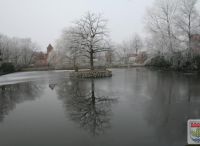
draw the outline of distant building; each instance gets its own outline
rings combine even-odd
[[[35,52],[34,59],[34,66],[38,66],[36,67],[41,66],[46,66],[47,62],[46,61],[46,57],[45,53],[41,52]]]
[[[195,34],[191,36],[192,46],[192,50],[194,54],[200,54],[200,34]]]
[[[137,55],[136,59],[136,63],[141,64],[142,64],[147,60],[148,56],[146,52],[144,51],[142,52],[141,52]]]
[[[52,51],[53,51],[54,48],[53,48],[51,44],[49,44],[47,48],[47,55]]]
[[[134,53],[126,55],[128,56],[128,62],[131,63],[142,64],[146,61],[147,57],[147,53],[145,52],[140,52],[137,54]]]
[[[136,62],[137,56],[137,54],[133,53],[129,53],[128,55],[127,53],[128,63],[132,63],[131,64]]]
[[[47,49],[46,53],[42,52],[35,52],[34,59],[34,66],[38,67],[39,66],[48,66],[48,58],[50,54],[54,49],[50,43],[47,48]]]

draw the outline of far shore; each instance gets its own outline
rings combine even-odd
[[[106,69],[113,69],[128,68],[126,69],[133,68],[146,68],[154,70],[166,71],[170,71],[182,73],[189,74],[198,74],[200,71],[196,70],[180,70],[171,68],[159,67],[152,66],[140,65],[117,65],[110,67],[106,67]],[[23,72],[40,71],[48,71],[61,70],[74,71],[73,67],[60,68],[48,67],[27,67],[29,68],[24,68],[17,71],[15,72]],[[86,70],[90,70],[88,66],[87,68],[85,67],[80,67],[79,70],[81,71]],[[8,73],[1,73],[0,75],[5,75]],[[98,67],[97,69],[99,69]]]
[[[155,70],[168,71],[178,72],[187,73],[199,73],[200,71],[196,70],[190,70],[184,69],[186,70],[182,69],[182,70],[172,68],[158,67],[152,66],[148,66],[141,64],[139,65],[120,65],[116,66],[106,67],[106,69],[113,69],[128,68],[146,68]],[[46,67],[39,67],[35,68],[25,68],[20,70],[20,72],[31,71],[43,71],[58,70],[65,70],[74,71],[73,67],[60,68]],[[89,67],[80,67],[79,70],[89,70]],[[97,69],[99,69],[98,67]]]
[[[24,68],[19,71],[23,71],[21,72],[26,71],[41,71],[56,70],[74,70],[74,68],[72,67],[65,67],[61,68],[51,67],[26,67],[28,68]],[[113,65],[115,66],[103,67],[108,69],[117,68],[128,68],[143,67],[147,67],[144,65]],[[89,67],[79,67],[79,70],[85,70],[89,69]],[[102,69],[102,67],[98,68],[98,67],[95,69]]]

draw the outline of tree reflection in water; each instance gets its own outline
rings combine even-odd
[[[63,101],[66,109],[68,113],[69,113],[72,120],[80,124],[81,128],[85,129],[86,130],[94,136],[96,136],[102,134],[106,129],[110,128],[110,126],[111,108],[112,104],[117,102],[117,98],[111,98],[107,96],[100,96],[96,94],[95,89],[95,84],[93,79],[91,79],[91,81],[89,89],[88,90],[88,86],[87,82],[82,81],[78,80],[73,80],[69,83],[67,83],[61,84],[60,88],[58,90],[60,97]]]
[[[6,85],[0,86],[0,122],[2,122],[5,116],[9,114],[9,112],[15,109],[17,103],[18,104],[27,101],[34,100],[40,96],[42,91],[43,91],[43,87],[42,86],[37,84],[33,82],[28,82],[24,83],[10,85]]]
[[[186,132],[187,134],[187,119],[198,119],[200,116],[200,107],[199,105],[200,101],[199,97],[200,97],[199,85],[200,79],[196,76],[188,76],[171,73],[156,73],[156,78],[152,79],[153,74],[151,74],[149,79],[147,83],[148,85],[147,92],[151,99],[146,105],[147,109],[146,115],[146,119],[149,125],[153,126],[156,132],[155,132],[158,138],[161,142],[166,143],[173,145],[174,141],[181,141],[187,137]],[[163,86],[165,88],[159,88]]]

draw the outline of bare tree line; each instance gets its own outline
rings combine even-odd
[[[90,69],[93,70],[94,68],[95,59],[99,58],[98,61],[101,62],[107,62],[104,64],[108,66],[114,62],[126,64],[128,63],[128,59],[131,53],[136,55],[140,53],[144,47],[144,43],[142,38],[139,34],[135,34],[129,40],[123,41],[123,43],[118,45],[111,42],[109,36],[109,32],[107,28],[107,20],[102,17],[102,15],[89,12],[78,20],[74,22],[72,26],[67,28],[63,30],[61,37],[57,41],[56,47],[58,50],[60,58],[67,58],[73,64],[74,68],[77,68],[78,64],[84,62],[84,60],[88,61],[90,65]],[[99,56],[104,56],[104,60]]]
[[[58,62],[65,64],[67,59],[69,64],[73,64],[74,69],[77,70],[80,63],[88,63],[91,70],[94,70],[95,63],[102,60],[98,59],[101,55],[105,57],[106,52],[111,64],[113,60],[119,63],[128,64],[132,56],[137,56],[144,50],[153,56],[160,56],[165,60],[174,66],[180,66],[189,62],[192,62],[192,59],[200,54],[196,54],[193,50],[194,46],[192,38],[193,34],[200,34],[200,12],[196,7],[199,0],[155,0],[153,6],[147,10],[147,13],[145,17],[146,38],[142,38],[140,34],[135,34],[129,39],[117,45],[112,43],[109,37],[109,32],[107,26],[107,20],[102,15],[89,12],[84,15],[78,20],[73,22],[71,26],[64,29],[56,44],[57,52],[49,56],[48,61],[51,65],[52,60],[60,60]],[[11,62],[18,66],[26,67],[32,63],[32,59],[35,51],[38,47],[29,39],[9,38],[0,34],[0,48],[2,56],[2,60],[6,62]]]
[[[154,54],[158,54],[163,56],[173,64],[179,61],[179,65],[183,59],[189,61],[196,55],[193,51],[192,40],[192,35],[200,33],[200,13],[196,7],[198,0],[156,0],[152,8],[147,10],[146,21],[146,27],[150,36],[147,41],[147,48],[153,50]],[[179,54],[179,56],[176,55]]]
[[[135,55],[136,56],[144,49],[145,45],[143,38],[138,34],[136,33],[131,37],[129,38],[131,39],[125,40],[120,44],[118,45],[117,46],[115,50],[116,54],[120,60],[122,64],[128,64],[129,62],[129,57],[130,59],[131,55]]]
[[[0,45],[1,59],[1,63],[12,63],[15,67],[22,68],[20,67],[25,67],[29,66],[32,62],[33,60],[35,51],[38,50],[39,47],[28,38],[10,38],[4,35],[0,34]]]
[[[128,64],[129,62],[130,55],[137,55],[142,51],[146,51],[150,60],[153,58],[151,57],[159,56],[169,64],[176,68],[182,66],[188,66],[185,64],[191,64],[198,61],[198,57],[200,54],[199,50],[199,54],[192,49],[199,46],[194,46],[193,39],[192,41],[192,36],[196,34],[200,36],[200,12],[197,8],[198,0],[155,0],[153,6],[147,9],[145,17],[145,25],[146,35],[143,39],[140,34],[135,34],[129,39],[124,41],[116,47],[116,51],[119,58],[123,64]],[[154,61],[158,62],[161,60],[156,60]]]

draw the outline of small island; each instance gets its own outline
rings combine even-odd
[[[112,71],[105,69],[107,70],[98,69],[94,69],[96,70],[84,70],[76,72],[72,72],[70,73],[70,77],[77,78],[101,78],[108,77],[112,77]]]

